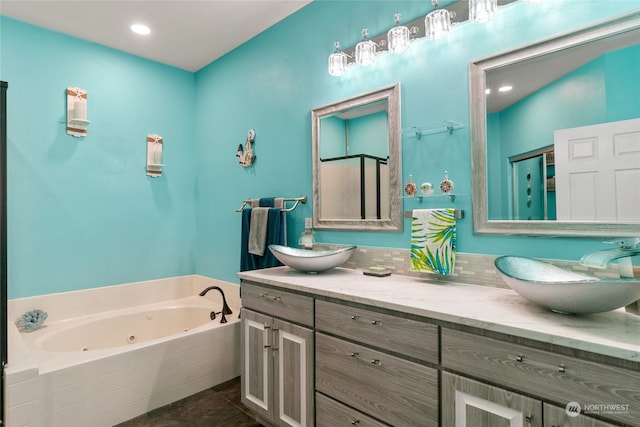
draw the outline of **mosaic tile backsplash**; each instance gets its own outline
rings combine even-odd
[[[494,265],[494,261],[498,256],[490,255],[463,253],[457,252],[454,273],[450,275],[440,275],[428,273],[417,273],[411,271],[411,265],[410,250],[404,249],[359,246],[346,264],[342,267],[356,269],[366,269],[370,267],[384,267],[392,272],[392,274],[397,274],[422,278],[443,282],[454,282],[509,289],[508,285],[502,280]],[[609,268],[602,270],[592,269],[578,265],[576,261],[544,260],[557,266],[604,277],[619,277],[617,265],[613,263]],[[335,248],[343,245],[319,244],[315,247]]]

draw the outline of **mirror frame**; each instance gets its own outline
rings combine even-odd
[[[396,84],[362,94],[311,110],[312,127],[313,199],[313,227],[317,229],[351,230],[362,231],[380,231],[401,232],[403,226],[401,190],[401,167],[402,163],[401,134],[401,121],[400,82]],[[320,125],[321,119],[341,111],[362,106],[383,100],[387,100],[387,106],[389,137],[389,155],[390,197],[390,216],[389,220],[367,219],[321,219],[320,214],[320,185],[319,181]]]
[[[485,85],[485,72],[502,67],[527,59],[559,51],[592,41],[633,31],[640,32],[640,10],[629,13],[583,28],[539,41],[528,45],[471,62],[469,66],[472,172],[472,202],[474,233],[550,236],[597,237],[638,236],[640,232],[640,222],[610,222],[527,220],[489,220],[487,200],[487,156]]]

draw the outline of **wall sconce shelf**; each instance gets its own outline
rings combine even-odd
[[[429,128],[430,127],[415,126],[404,130],[403,134],[408,137],[414,137],[420,140],[424,136],[432,135],[436,134],[445,133],[452,135],[454,131],[464,128],[464,125],[460,123],[455,121],[450,120],[444,122],[442,126]],[[424,130],[422,129],[427,128]]]
[[[70,87],[66,89],[67,107],[67,121],[66,128],[67,134],[77,137],[83,137],[87,135],[87,128],[90,122],[87,118],[87,92],[84,90],[77,87]]]

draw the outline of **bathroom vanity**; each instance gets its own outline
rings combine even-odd
[[[451,283],[440,283],[396,275],[384,278],[365,277],[361,271],[340,268],[316,275],[309,275],[284,267],[238,273],[242,281],[242,399],[265,425],[284,426],[539,426],[633,426],[640,420],[640,318],[620,310],[593,315],[571,316],[556,314],[533,305],[511,290]]]

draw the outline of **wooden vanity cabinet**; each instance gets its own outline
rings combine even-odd
[[[441,337],[442,369],[474,378],[531,396],[535,396],[545,403],[554,403],[564,411],[564,407],[571,402],[576,402],[586,408],[589,405],[618,405],[626,410],[612,411],[596,416],[618,423],[635,426],[640,418],[640,372],[582,359],[496,339],[450,329],[442,328]],[[545,427],[555,426],[607,426],[587,416],[565,418],[549,404],[549,413],[545,412],[547,420]]]
[[[312,328],[313,324],[313,298],[278,290],[243,283],[243,306],[241,316],[241,360],[242,372],[241,391],[243,404],[255,412],[262,423],[275,426],[305,427],[314,425],[314,412],[313,385],[314,371],[313,358],[314,340]],[[291,318],[295,319],[303,325],[290,323]]]
[[[320,300],[316,300],[316,392],[322,405],[341,409],[335,413],[348,413],[342,424],[335,424],[336,419],[326,414],[326,410],[320,411],[317,421],[318,427],[335,427],[346,424],[348,420],[355,425],[437,426],[439,417],[438,404],[438,370],[424,362],[438,363],[438,326],[428,323],[397,316]]]
[[[489,385],[447,372],[443,372],[441,378],[442,426],[473,427],[479,426],[494,427],[524,426],[529,427],[543,427],[542,408],[541,400],[532,398],[497,387]]]

